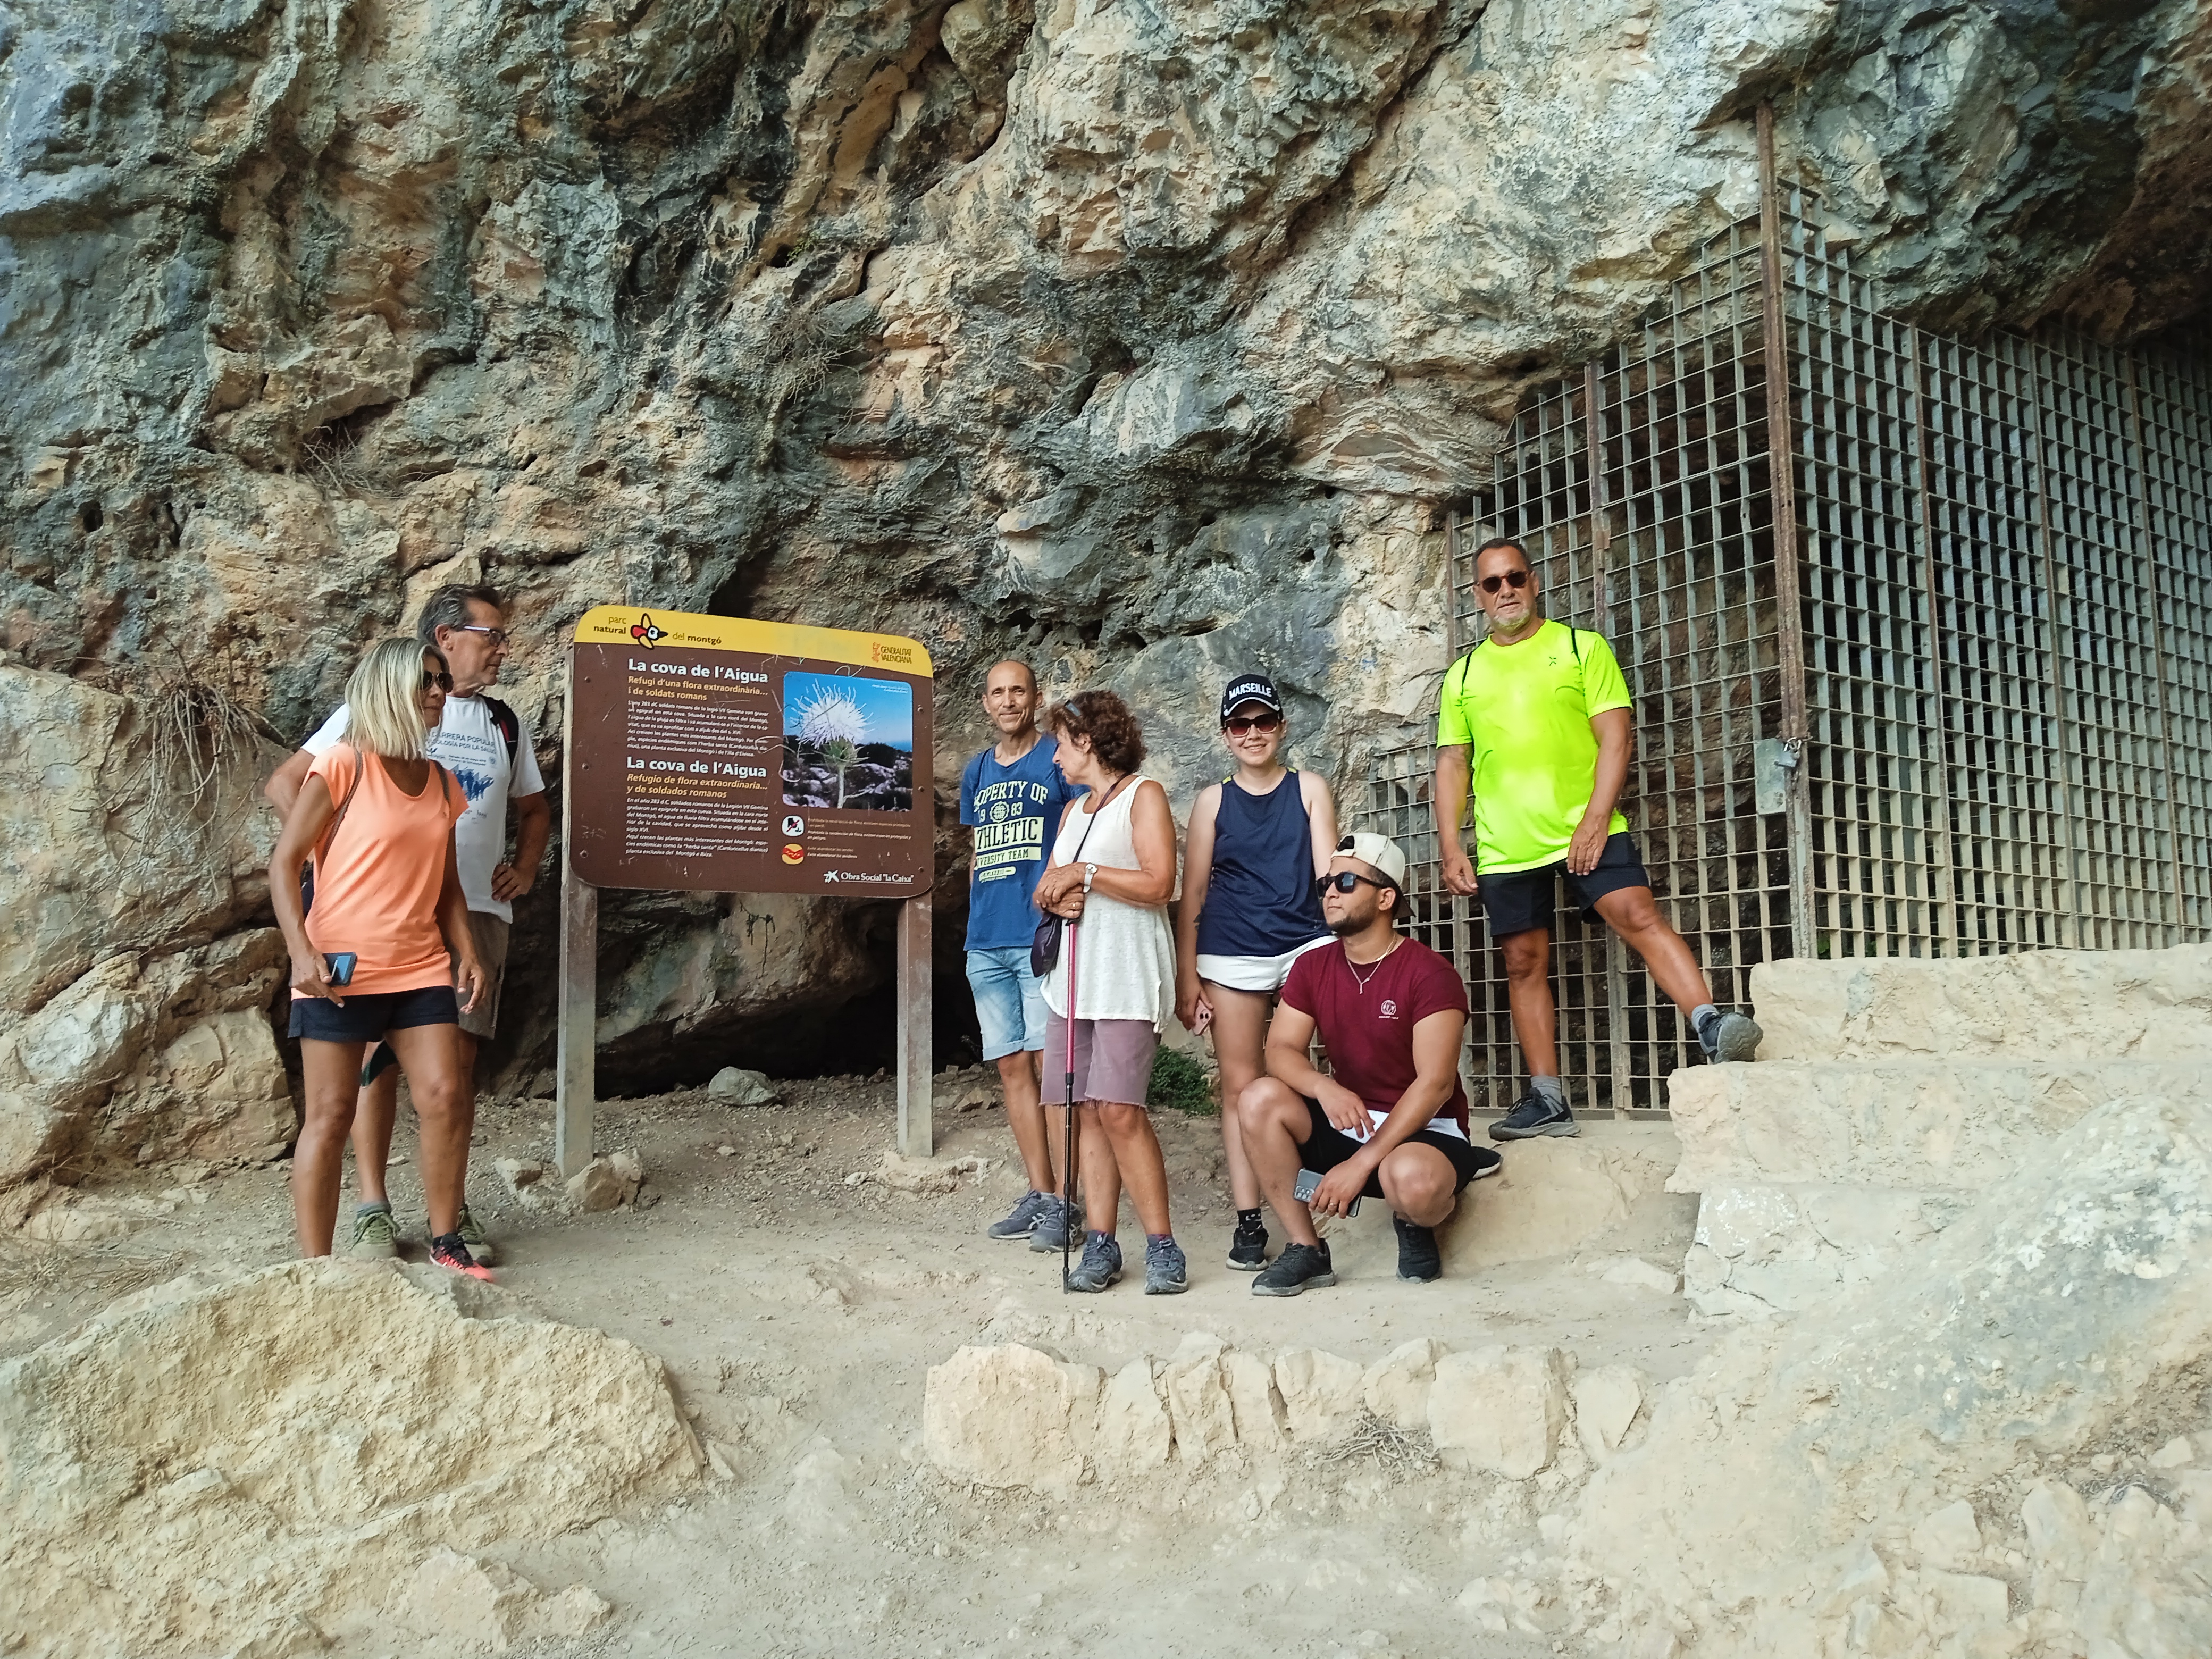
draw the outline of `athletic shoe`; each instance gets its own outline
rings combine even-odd
[[[1402,1281],[1423,1283],[1440,1279],[1442,1269],[1440,1251],[1432,1229],[1409,1222],[1394,1214],[1393,1223],[1399,1243],[1397,1277]]]
[[[1498,1175],[1502,1169],[1504,1160],[1501,1155],[1491,1148],[1470,1144],[1469,1150],[1474,1158],[1475,1167],[1469,1178],[1471,1182]]]
[[[359,1260],[383,1260],[398,1257],[395,1220],[388,1208],[379,1207],[356,1210],[349,1255]]]
[[[1044,1253],[1061,1251],[1063,1248],[1081,1248],[1085,1231],[1085,1218],[1079,1211],[1071,1216],[1065,1200],[1058,1194],[1043,1194],[1044,1203],[1039,1212],[1029,1240],[1031,1251]]]
[[[457,1232],[433,1238],[430,1243],[428,1260],[434,1264],[488,1282],[494,1277],[489,1269],[476,1261],[459,1234]]]
[[[481,1226],[473,1217],[466,1203],[461,1206],[457,1231],[477,1265],[488,1267],[497,1264],[497,1247],[486,1237]]]
[[[1547,1136],[1577,1137],[1580,1127],[1564,1103],[1556,1104],[1532,1091],[1519,1100],[1505,1117],[1490,1124],[1487,1133],[1492,1140],[1513,1140]]]
[[[1122,1274],[1122,1256],[1117,1242],[1112,1236],[1091,1234],[1086,1240],[1079,1264],[1066,1275],[1066,1286],[1069,1291],[1085,1293],[1098,1293],[1117,1280]]]
[[[1043,1207],[1048,1201],[1047,1194],[1033,1189],[1025,1193],[1006,1217],[989,1224],[986,1236],[997,1240],[1028,1239]]]
[[[1263,1223],[1256,1219],[1248,1224],[1240,1220],[1234,1231],[1227,1264],[1234,1271],[1260,1273],[1267,1264],[1267,1248],[1269,1235]]]
[[[1188,1272],[1185,1254],[1171,1237],[1157,1241],[1147,1239],[1146,1295],[1170,1295],[1183,1293],[1188,1288]]]
[[[1327,1243],[1323,1242],[1313,1247],[1293,1242],[1252,1281],[1252,1294],[1270,1297],[1295,1297],[1309,1287],[1325,1287],[1336,1284]]]
[[[1753,1060],[1763,1037],[1763,1030],[1750,1017],[1733,1010],[1720,1012],[1705,1021],[1697,1032],[1699,1042],[1708,1061],[1735,1062]]]

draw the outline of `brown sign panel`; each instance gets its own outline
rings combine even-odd
[[[585,614],[575,631],[567,787],[572,793],[568,859],[580,880],[607,888],[909,897],[927,892],[933,877],[930,658],[921,644],[902,637],[604,605]]]

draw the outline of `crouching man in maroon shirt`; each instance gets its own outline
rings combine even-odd
[[[1252,1283],[1254,1295],[1285,1297],[1336,1283],[1328,1247],[1315,1232],[1312,1213],[1342,1214],[1362,1195],[1388,1202],[1399,1240],[1399,1279],[1419,1282],[1439,1278],[1442,1262],[1433,1230],[1451,1214],[1462,1188],[1501,1167],[1499,1155],[1468,1139],[1468,1100],[1456,1068],[1469,1007],[1464,985],[1444,957],[1395,931],[1404,906],[1405,855],[1393,842],[1373,833],[1344,836],[1322,882],[1324,917],[1339,941],[1301,956],[1282,988],[1265,1050],[1267,1073],[1239,1097],[1247,1151],[1265,1195],[1291,1241]],[[1321,1176],[1309,1202],[1297,1197],[1301,1170]],[[1309,1051],[1317,1031],[1332,1073],[1314,1066]]]

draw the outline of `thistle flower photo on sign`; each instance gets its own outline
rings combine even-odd
[[[913,692],[905,684],[811,672],[787,673],[781,689],[784,723],[783,799],[787,805],[836,810],[908,811],[912,808]]]

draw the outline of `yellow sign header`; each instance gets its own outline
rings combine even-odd
[[[725,650],[761,655],[839,662],[926,678],[933,672],[928,652],[919,641],[901,636],[634,607],[604,605],[587,611],[579,621],[574,637],[580,643],[621,645],[644,650],[662,647]]]

